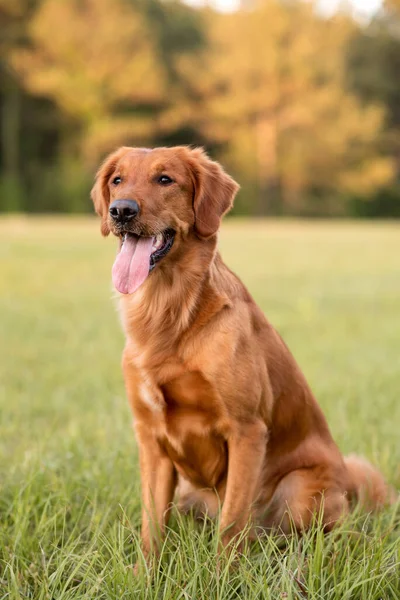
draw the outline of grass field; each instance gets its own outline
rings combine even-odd
[[[95,219],[13,219],[0,220],[0,310],[1,333],[0,396],[0,599],[15,600],[29,598],[40,600],[149,598],[185,600],[242,598],[348,600],[400,599],[400,557],[399,521],[394,508],[372,518],[356,515],[337,532],[324,538],[317,529],[301,541],[265,537],[248,550],[233,570],[224,565],[217,576],[213,527],[199,527],[189,518],[174,516],[160,560],[150,577],[145,573],[135,579],[130,568],[138,554],[140,487],[136,450],[120,369],[123,338],[112,298],[110,274],[116,243],[101,239]],[[263,222],[235,222],[225,225],[220,239],[224,258],[240,276],[293,351],[321,403],[342,452],[359,452],[375,462],[393,485],[400,487],[400,224]]]

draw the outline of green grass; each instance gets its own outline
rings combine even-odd
[[[400,545],[395,508],[372,518],[357,514],[336,533],[325,538],[317,528],[302,540],[264,537],[246,552],[234,569],[222,564],[217,575],[215,526],[200,527],[190,519],[174,515],[159,563],[155,563],[151,577],[144,573],[135,580],[131,567],[137,558],[140,517],[140,487],[136,449],[119,366],[123,343],[110,282],[110,271],[116,243],[101,239],[95,219],[17,219],[0,220],[0,304],[1,333],[0,390],[0,599],[15,600],[29,598],[47,600],[149,598],[192,600],[237,598],[351,600],[399,599]],[[220,240],[224,259],[243,279],[262,308],[286,340],[308,378],[328,418],[333,434],[344,453],[359,452],[375,462],[393,485],[399,487],[400,371],[400,226],[395,224],[260,222],[233,222],[226,223]]]

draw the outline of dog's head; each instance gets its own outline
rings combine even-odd
[[[231,208],[238,186],[219,164],[209,159],[202,149],[183,147],[153,149],[122,147],[108,157],[99,169],[91,195],[97,212],[101,218],[101,231],[104,236],[111,232],[121,239],[120,251],[113,269],[113,279],[118,290],[124,293],[133,293],[159,261],[167,257],[172,257],[192,234],[202,240],[208,240],[217,234],[222,217]]]

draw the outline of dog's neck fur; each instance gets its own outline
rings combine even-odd
[[[159,361],[165,361],[167,356],[171,356],[171,348],[178,348],[184,341],[188,334],[193,335],[194,328],[198,330],[213,318],[217,313],[230,304],[229,294],[214,285],[215,276],[223,272],[230,273],[217,251],[217,236],[204,242],[193,238],[190,246],[172,265],[167,261],[159,265],[139,289],[132,295],[121,297],[123,322],[128,344],[136,348],[142,362],[151,361],[154,365]]]

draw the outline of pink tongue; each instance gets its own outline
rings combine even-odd
[[[140,237],[128,235],[125,240],[120,251],[117,256],[112,269],[112,277],[114,285],[118,291],[124,294],[133,294],[148,276],[150,267],[150,260],[151,250],[154,239],[153,237]]]

